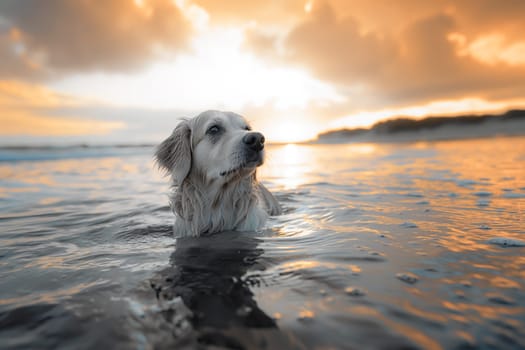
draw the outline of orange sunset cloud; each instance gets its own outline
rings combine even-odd
[[[35,0],[7,0],[0,3],[0,114],[11,143],[35,134],[34,126],[39,125],[37,134],[45,141],[54,142],[64,135],[78,135],[78,142],[84,142],[82,135],[105,134],[104,142],[127,142],[140,135],[142,141],[156,142],[166,129],[174,127],[179,117],[190,116],[207,109],[233,110],[244,115],[272,141],[291,142],[309,139],[328,128],[368,126],[378,121],[400,115],[418,117],[432,114],[481,113],[525,106],[525,25],[522,18],[525,8],[524,1],[469,0],[424,2],[412,0],[392,1],[337,0],[275,1],[156,0],[76,1],[58,0],[50,4]]]
[[[51,111],[62,108],[69,108],[82,105],[82,101],[74,98],[58,94],[42,87],[15,81],[0,81],[0,107],[3,111],[0,115],[0,122],[2,126],[0,136],[26,135],[39,136],[72,136],[96,134],[105,135],[116,129],[122,128],[126,125],[122,122],[100,121],[77,118],[73,116],[52,116],[46,115],[46,111]]]

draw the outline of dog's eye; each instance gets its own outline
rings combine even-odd
[[[213,125],[209,128],[208,129],[206,133],[209,135],[215,135],[219,133],[220,131],[220,127],[216,125]]]
[[[244,130],[251,131],[251,127],[247,125],[244,127]]]

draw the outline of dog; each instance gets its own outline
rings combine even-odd
[[[265,139],[261,133],[252,131],[250,126],[243,117],[232,112],[208,110],[193,118],[183,120],[177,125],[172,134],[157,147],[155,157],[159,167],[170,173],[174,189],[170,197],[170,203],[175,216],[174,232],[177,237],[197,236],[225,231],[254,231],[263,227],[269,215],[280,215],[282,210],[277,200],[256,178],[256,168],[263,164]]]

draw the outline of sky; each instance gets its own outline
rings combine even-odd
[[[255,130],[262,131],[271,142],[292,142],[310,139],[320,132],[337,128],[368,127],[381,120],[399,116],[453,115],[471,113],[496,112],[525,106],[525,1],[519,0],[395,0],[270,0],[232,1],[200,0],[1,0],[0,5],[0,145],[41,144],[116,144],[157,143],[168,136],[181,117],[190,117],[209,109],[229,110],[244,115]]]

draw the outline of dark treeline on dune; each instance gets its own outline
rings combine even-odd
[[[430,116],[419,120],[402,117],[379,122],[375,124],[369,129],[362,128],[333,130],[319,134],[316,143],[327,143],[361,141],[378,141],[382,140],[390,141],[410,139],[442,139],[468,137],[482,137],[498,135],[512,135],[525,134],[525,110],[510,110],[502,114],[466,115],[453,117],[437,116]]]
[[[479,124],[490,120],[505,121],[521,119],[525,119],[525,110],[511,110],[503,114],[499,115],[485,114],[487,115],[466,115],[454,117],[433,116],[427,117],[421,120],[417,120],[406,118],[400,118],[376,123],[372,128],[372,130],[376,130],[381,133],[393,133],[407,131],[416,131],[426,129],[434,129],[443,126],[463,126]]]

